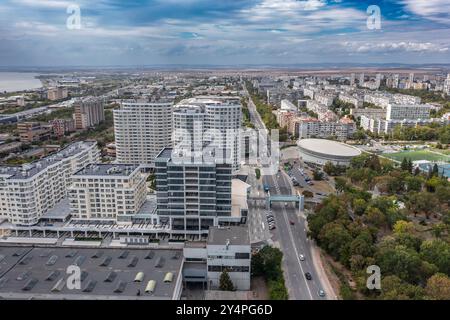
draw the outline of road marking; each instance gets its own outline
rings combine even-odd
[[[287,213],[283,205],[282,207],[283,217],[287,226],[288,230],[289,236],[293,245],[295,252],[296,259],[300,268],[304,280],[311,300],[313,300],[313,298],[307,281],[304,272],[301,262],[298,256],[298,250],[293,236],[292,231],[287,220]],[[276,186],[278,186],[278,182],[272,177],[273,180]]]

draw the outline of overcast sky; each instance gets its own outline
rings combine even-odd
[[[203,64],[226,65],[261,64],[346,63],[450,63],[450,0],[395,0],[391,1],[337,0],[145,0],[140,1],[124,0],[0,0],[0,66],[82,66],[184,64]],[[74,4],[79,5],[81,12],[81,29],[67,29],[67,8]],[[381,10],[381,30],[369,29],[367,23],[369,5],[378,5]]]

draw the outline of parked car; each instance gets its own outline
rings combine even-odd
[[[291,220],[289,221],[290,225],[295,225],[295,222]]]

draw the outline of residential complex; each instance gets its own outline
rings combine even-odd
[[[145,167],[153,167],[155,158],[163,148],[171,146],[172,124],[172,102],[151,102],[138,100],[122,102],[121,109],[114,110],[114,127],[116,147],[117,162],[142,165]]]
[[[145,184],[146,175],[141,172],[138,165],[116,164],[91,164],[72,174],[69,190],[69,197],[72,217],[80,219],[98,220],[98,219],[118,222],[131,221],[131,218],[140,210],[146,199],[147,190]]]
[[[41,217],[67,195],[71,175],[75,172],[91,163],[97,162],[99,158],[99,150],[97,149],[96,142],[76,142],[56,153],[29,164],[25,164],[21,166],[4,166],[0,167],[0,217],[5,218],[10,222],[18,225],[31,226],[37,223]]]

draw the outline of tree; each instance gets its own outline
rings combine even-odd
[[[422,262],[417,252],[402,245],[393,245],[389,243],[381,244],[381,245],[376,255],[376,263],[381,269],[385,275],[395,275],[406,282],[413,283],[419,283],[424,277]]]
[[[425,290],[429,298],[436,300],[450,300],[450,278],[446,275],[441,273],[437,273],[432,276],[428,279],[427,284]]]
[[[316,182],[317,181],[323,180],[323,173],[320,171],[316,169],[313,172],[313,178]]]
[[[408,169],[408,161],[406,157],[404,157],[401,163],[401,168],[403,171],[407,171]]]
[[[318,238],[320,242],[328,253],[337,259],[340,259],[345,252],[344,250],[345,246],[350,244],[352,240],[352,237],[342,224],[336,222],[332,222],[325,225],[321,231]]]
[[[421,258],[428,262],[433,264],[438,267],[439,271],[450,275],[450,245],[446,242],[442,240],[438,239],[432,240],[427,240],[423,242],[420,248],[420,254]]]
[[[232,291],[235,289],[233,284],[226,269],[224,269],[221,274],[219,282],[219,286],[220,290],[225,291]]]
[[[379,298],[383,300],[418,300],[423,299],[424,293],[421,287],[409,284],[403,281],[398,277],[394,275],[390,275],[382,278],[381,285],[381,294]]]
[[[412,222],[408,222],[403,220],[398,220],[394,225],[393,230],[395,234],[411,233],[415,231],[414,225]]]

